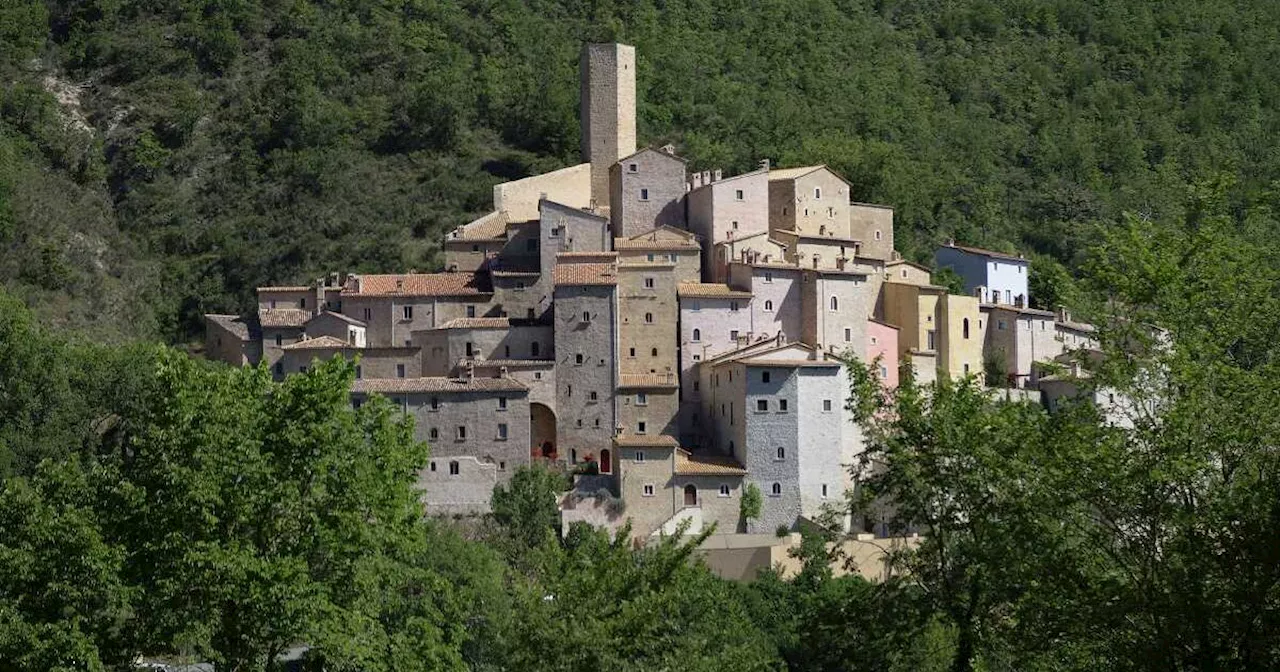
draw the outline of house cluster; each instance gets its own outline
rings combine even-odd
[[[466,514],[487,510],[491,491],[521,466],[539,461],[594,466],[593,482],[619,500],[638,537],[671,529],[686,519],[695,529],[716,522],[720,531],[771,532],[813,518],[853,486],[848,468],[862,445],[861,429],[848,417],[846,356],[874,363],[886,385],[896,386],[900,362],[922,380],[1001,371],[1003,386],[1037,390],[1042,363],[1093,345],[1092,328],[1064,314],[1031,309],[1028,302],[1028,261],[1022,257],[948,243],[937,251],[936,265],[953,268],[966,283],[963,296],[931,283],[931,269],[895,255],[892,208],[856,202],[850,183],[825,165],[779,169],[763,162],[752,172],[726,177],[719,171],[692,172],[672,148],[636,148],[635,48],[617,44],[590,44],[583,49],[581,110],[584,164],[495,186],[492,212],[446,233],[443,273],[329,275],[307,286],[259,287],[256,315],[207,315],[207,355],[238,365],[266,365],[278,379],[335,355],[357,360],[353,405],[382,394],[414,418],[418,438],[431,444],[431,460],[420,475],[426,504],[434,514]],[[758,518],[740,521],[740,500],[749,484],[759,489],[763,502]],[[564,503],[566,518],[592,516],[571,497]]]

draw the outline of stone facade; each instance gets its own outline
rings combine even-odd
[[[938,365],[940,373],[955,380],[972,374],[981,380],[983,374],[983,354],[984,338],[979,323],[981,319],[977,297],[943,294],[937,298],[937,329],[940,336]]]
[[[686,446],[701,446],[703,441],[701,406],[701,385],[696,368],[701,362],[738,348],[751,331],[751,293],[732,289],[726,285],[703,283],[687,283],[679,287],[680,317],[680,349],[681,443]]]
[[[724,282],[726,261],[737,258],[731,250],[725,260],[718,261],[711,256],[718,244],[745,239],[767,233],[769,228],[768,205],[769,191],[768,168],[763,169],[702,185],[690,191],[687,196],[689,229],[701,237],[704,242],[704,279],[708,282]]]
[[[596,279],[600,284],[577,284],[591,279],[557,281],[555,292],[556,385],[557,451],[561,458],[574,462],[589,454],[598,455],[613,439],[618,421],[615,399],[617,380],[617,284],[603,284],[606,279]]]
[[[877,374],[885,388],[891,390],[897,388],[899,381],[899,369],[900,353],[898,347],[899,329],[891,324],[870,319],[867,326],[867,349],[865,362],[870,363],[878,361],[877,367]]]
[[[894,232],[893,209],[887,206],[862,203],[850,204],[849,214],[850,226],[850,237],[860,241],[861,256],[887,261],[892,260],[894,253]]]
[[[849,240],[851,246],[855,239],[850,228],[850,195],[848,182],[824,165],[769,171],[769,227],[771,232],[789,231],[806,236],[821,237],[831,236]]]
[[[666,152],[647,148],[619,160],[610,168],[610,217],[613,237],[627,238],[661,227],[685,228],[686,224],[685,210],[686,170],[684,160]]]
[[[610,204],[609,172],[614,163],[636,151],[636,90],[635,77],[636,57],[634,47],[620,44],[588,44],[583,47],[580,65],[582,70],[581,87],[582,159],[590,164],[591,197],[599,208],[607,208]]]
[[[506,318],[460,318],[446,323],[439,328],[414,332],[413,339],[422,350],[422,374],[430,376],[457,375],[462,362],[481,360],[554,359],[554,333],[551,325]]]
[[[798,341],[802,339],[803,301],[803,272],[793,265],[754,263],[756,264],[734,263],[729,266],[729,285],[737,290],[750,291],[753,297],[749,307],[751,312],[750,341],[759,338],[772,338],[781,333],[788,341]]]
[[[802,310],[805,329],[801,340],[829,353],[850,355],[857,358],[865,357],[866,330],[867,320],[874,305],[874,298],[869,295],[866,274],[834,271],[804,271],[802,290]]]
[[[898,259],[885,263],[885,280],[891,282],[923,286],[932,284],[931,271],[926,267],[909,261]]]

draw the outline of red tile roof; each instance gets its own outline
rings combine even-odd
[[[434,273],[432,274],[378,274],[350,276],[347,287],[342,290],[342,295],[375,296],[467,296],[491,294],[492,288],[486,273]],[[358,283],[360,291],[354,291]]]
[[[679,444],[675,438],[667,435],[654,435],[650,436],[642,435],[625,435],[613,438],[614,445],[621,447],[655,447],[678,448]]]
[[[753,295],[750,291],[735,290],[726,284],[712,283],[679,283],[677,290],[677,295],[682,298],[712,298],[735,299],[751,299]]]
[[[309,310],[295,309],[260,309],[258,313],[259,323],[266,328],[301,328],[313,316]]]
[[[301,350],[324,349],[341,349],[351,347],[348,343],[338,338],[331,336],[325,335],[319,337],[302,340],[282,347],[281,350]]]
[[[683,450],[679,450],[676,455],[675,473],[679,475],[709,475],[744,476],[748,471],[738,461],[731,457],[714,455],[695,455]]]
[[[617,285],[617,271],[615,263],[588,262],[590,263],[560,263],[555,267],[553,275],[555,285]]]
[[[419,378],[393,378],[363,379],[354,381],[352,391],[356,393],[382,393],[461,392],[492,392],[509,391],[513,392],[528,391],[527,387],[518,381],[510,378],[493,377],[458,378],[440,377],[423,377]]]
[[[678,388],[678,383],[673,374],[670,378],[665,374],[619,374],[619,388],[626,388],[641,389],[650,388]]]

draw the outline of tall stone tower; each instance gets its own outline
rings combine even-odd
[[[591,195],[597,207],[608,207],[610,198],[610,168],[617,160],[636,152],[636,114],[635,47],[616,43],[588,44],[584,46],[580,62],[580,100],[583,161],[591,163]]]

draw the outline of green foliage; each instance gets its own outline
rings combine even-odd
[[[541,546],[549,537],[554,538],[560,526],[558,496],[568,488],[565,478],[541,466],[536,466],[518,468],[508,483],[496,485],[492,498],[492,517],[504,531],[506,540],[511,543],[510,554],[514,559],[526,551]]]
[[[940,267],[931,274],[931,280],[933,284],[946,288],[949,294],[960,295],[966,295],[964,281],[955,270],[949,267]]]
[[[763,499],[760,489],[754,482],[748,482],[744,489],[740,501],[740,517],[745,522],[758,519],[761,514]]]

